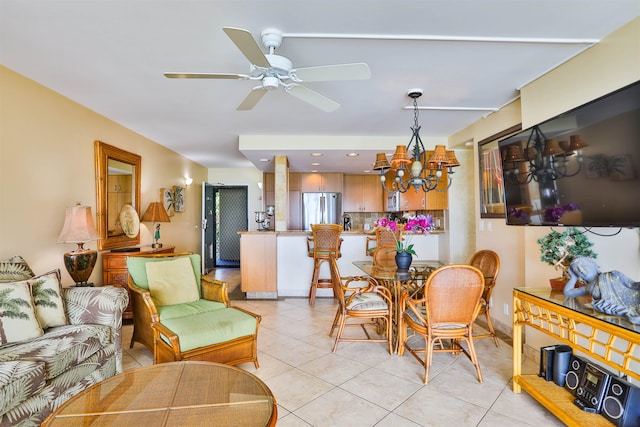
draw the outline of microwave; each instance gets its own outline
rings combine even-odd
[[[386,197],[385,210],[387,212],[398,212],[401,210],[400,207],[400,196],[399,191],[395,191],[390,193],[386,193]]]

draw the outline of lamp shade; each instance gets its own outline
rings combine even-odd
[[[77,205],[77,206],[66,208],[64,226],[57,240],[57,243],[81,243],[89,241],[98,240],[100,237],[95,228],[90,207]]]
[[[436,145],[435,148],[434,152],[430,159],[429,158],[429,163],[437,165],[444,164],[445,166],[448,162],[448,159],[446,147],[443,145]]]
[[[145,222],[170,222],[170,219],[168,215],[166,210],[161,202],[153,202],[149,204],[149,205],[141,220]]]
[[[376,156],[376,160],[373,169],[376,170],[385,170],[390,168],[391,166],[388,161],[385,153],[377,153]]]
[[[411,163],[407,154],[407,148],[403,145],[397,145],[396,150],[393,156],[391,161],[391,165],[395,168],[400,168],[404,165]]]

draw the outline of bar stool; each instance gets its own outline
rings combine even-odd
[[[307,248],[308,256],[314,259],[314,266],[309,296],[309,302],[311,306],[314,306],[317,288],[329,288],[333,289],[335,298],[335,290],[331,278],[320,278],[320,269],[322,264],[329,261],[332,258],[336,259],[341,257],[340,248],[343,240],[340,236],[342,230],[342,226],[337,224],[312,224],[312,237],[307,237]]]

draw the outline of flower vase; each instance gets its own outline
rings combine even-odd
[[[408,270],[411,264],[412,260],[412,256],[410,253],[406,252],[399,252],[395,255],[395,259],[396,265],[398,270]]]

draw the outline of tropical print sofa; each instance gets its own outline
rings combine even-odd
[[[58,270],[40,276],[12,282],[0,283],[0,426],[39,426],[50,413],[70,398],[90,386],[122,371],[122,314],[128,302],[128,295],[125,289],[110,286],[61,288]]]

